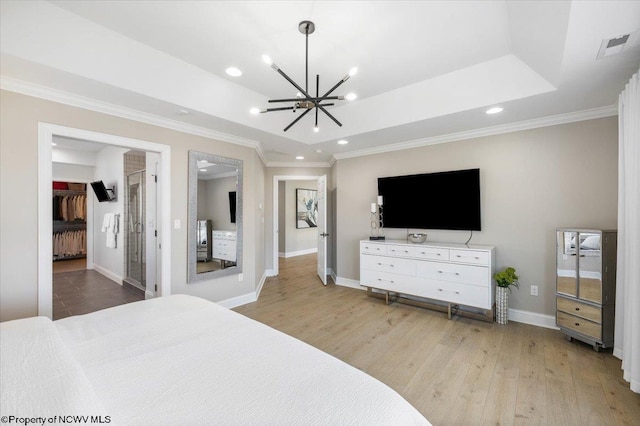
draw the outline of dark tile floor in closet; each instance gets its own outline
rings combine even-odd
[[[80,315],[119,305],[137,301],[144,300],[144,296],[120,285],[93,270],[84,269],[72,271],[53,273],[53,320],[59,319],[74,315]]]

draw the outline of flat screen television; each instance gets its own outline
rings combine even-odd
[[[481,230],[480,179],[479,169],[469,169],[434,173],[378,178],[378,194],[383,197],[383,227],[388,228],[427,229],[450,230]]]
[[[91,185],[97,198],[99,202],[112,201],[115,199],[114,192],[113,194],[113,189],[109,189],[105,187],[103,181],[96,181],[91,183]]]

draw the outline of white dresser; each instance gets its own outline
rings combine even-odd
[[[484,316],[493,319],[494,289],[492,278],[495,262],[495,248],[490,246],[438,243],[413,244],[402,240],[372,241],[365,240],[360,242],[360,285],[366,287],[371,295],[371,289],[383,290],[388,304],[389,296],[400,298],[404,296],[412,296],[446,302],[449,314],[460,305],[478,308],[492,311]]]
[[[236,231],[230,231],[212,230],[212,258],[219,259],[224,262],[236,262]]]

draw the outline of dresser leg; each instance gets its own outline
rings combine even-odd
[[[450,320],[452,316],[451,313],[451,303],[448,303],[448,319]]]

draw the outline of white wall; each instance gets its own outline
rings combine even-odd
[[[124,200],[123,191],[125,191],[124,177],[124,153],[130,149],[114,147],[106,147],[97,153],[94,180],[102,180],[105,186],[109,188],[115,185],[116,189],[116,201],[100,202],[94,197],[94,225],[93,229],[94,235],[94,268],[120,283],[124,275],[124,255],[125,229],[123,229]],[[117,241],[115,249],[106,247],[106,233],[101,231],[104,217],[106,213],[115,213],[120,214],[120,229],[116,237]]]
[[[336,258],[338,277],[359,281],[359,241],[369,236],[369,206],[377,196],[377,177],[480,168],[482,231],[474,233],[472,243],[496,246],[497,267],[514,266],[520,277],[521,288],[510,294],[510,308],[550,315],[555,313],[555,229],[561,227],[577,227],[615,229],[617,221],[617,116],[598,119],[381,154],[338,160],[336,166],[337,213],[336,218],[337,231]],[[464,243],[470,232],[428,230],[428,241]],[[406,230],[385,229],[386,238],[406,238]],[[539,285],[539,296],[530,296],[530,285]]]
[[[52,165],[52,177],[54,181],[77,182],[89,182],[93,180],[95,171],[95,167],[91,166],[78,165],[53,162]],[[91,190],[90,186],[89,184],[87,190]]]

